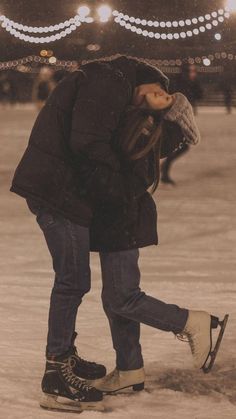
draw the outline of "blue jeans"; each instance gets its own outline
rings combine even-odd
[[[102,298],[104,309],[109,321],[114,348],[117,356],[117,368],[121,370],[129,370],[141,368],[143,364],[140,342],[140,322],[159,329],[176,333],[181,332],[184,328],[188,315],[188,311],[179,307],[165,303],[147,295],[140,290],[140,272],[138,266],[139,253],[137,249],[123,252],[100,253],[103,285]],[[28,200],[29,209],[37,216],[37,221],[44,235],[52,260],[55,273],[55,279],[51,294],[49,314],[46,355],[60,355],[66,352],[71,346],[71,341],[75,328],[77,311],[84,295],[90,290],[89,241],[89,229],[75,224],[61,216],[52,214],[47,210],[39,207]]]
[[[36,216],[37,221],[44,235],[52,260],[55,273],[55,279],[51,294],[48,324],[48,333],[47,340],[46,355],[60,355],[66,352],[70,349],[73,334],[75,330],[75,326],[78,307],[80,306],[83,297],[90,289],[91,283],[89,254],[90,256],[89,241],[89,229],[75,224],[61,216],[57,215],[51,214],[49,210],[44,209],[29,201],[27,201],[29,208]]]
[[[168,304],[145,294],[140,288],[140,273],[138,265],[139,251],[137,250],[106,253],[100,253],[102,272],[103,287],[102,296],[103,306],[109,321],[113,342],[113,346],[116,352],[116,358],[117,368],[121,370],[127,370],[138,369],[143,366],[143,362],[139,340],[140,336],[140,322],[164,331],[170,331],[176,334],[182,332],[186,324],[188,316],[188,310],[180,308],[176,305]]]

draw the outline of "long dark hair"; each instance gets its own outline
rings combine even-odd
[[[151,193],[154,193],[158,186],[160,174],[160,157],[161,149],[162,127],[162,122],[161,113],[156,113],[135,107],[130,107],[125,114],[121,128],[119,132],[119,146],[126,157],[128,159],[133,161],[141,159],[150,154],[154,178]]]

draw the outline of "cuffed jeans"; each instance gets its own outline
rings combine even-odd
[[[121,370],[127,370],[138,369],[143,366],[143,362],[139,340],[140,338],[140,322],[164,331],[170,331],[176,334],[182,332],[186,324],[188,316],[188,310],[180,308],[176,305],[168,304],[145,294],[140,288],[140,273],[138,265],[139,252],[137,249],[128,251],[105,253],[100,253],[103,285],[102,296],[103,306],[109,321],[113,342],[113,346],[116,352],[116,358],[117,368]]]

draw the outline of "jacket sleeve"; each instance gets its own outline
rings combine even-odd
[[[162,125],[162,136],[161,147],[161,151],[160,155],[161,159],[165,158],[171,155],[174,151],[178,149],[181,143],[183,142],[184,138],[183,134],[180,127],[177,123],[171,121],[163,120]]]
[[[70,147],[74,155],[77,156],[79,164],[80,184],[86,197],[95,202],[107,200],[112,201],[118,201],[141,195],[146,190],[141,179],[133,174],[128,174],[122,173],[119,158],[112,149],[111,144],[112,137],[119,123],[121,116],[130,100],[131,90],[128,82],[123,78],[113,72],[99,73],[89,77],[87,81],[79,87],[78,95],[73,109],[70,142]]]

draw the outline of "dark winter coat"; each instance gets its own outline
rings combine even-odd
[[[112,202],[108,203],[101,203],[94,211],[93,219],[90,228],[90,250],[95,251],[108,252],[129,250],[135,248],[140,248],[158,244],[157,225],[157,211],[155,201],[150,193],[146,192],[134,199],[132,198],[126,202],[121,202],[115,205]],[[156,169],[158,171],[159,154],[153,150],[146,156],[134,162],[126,157],[116,144],[122,142],[122,138],[114,138],[113,144],[117,154],[120,159],[124,173],[132,173],[139,178],[147,191],[154,182]],[[162,121],[161,157],[165,157],[172,153],[173,149],[182,141],[183,135],[179,126],[174,123]],[[147,139],[143,138],[146,144]]]
[[[11,190],[24,198],[31,199],[40,204],[80,225],[89,226],[92,218],[93,208],[106,203],[119,205],[143,195],[146,189],[142,179],[131,172],[123,173],[118,157],[111,148],[111,139],[127,106],[131,103],[135,87],[144,83],[158,82],[167,89],[168,79],[157,69],[135,60],[124,57],[120,57],[112,61],[90,63],[65,78],[56,88],[39,114],[33,127],[27,148],[16,170],[13,180]]]
[[[115,205],[112,203],[106,203],[102,204],[94,210],[94,214],[90,228],[90,247],[91,251],[100,251],[104,252],[121,251],[144,247],[151,245],[155,245],[158,243],[157,230],[157,211],[155,203],[152,197],[148,192],[144,192],[143,194],[135,199],[130,199],[128,202]],[[137,162],[127,162],[127,172],[133,170],[143,181],[147,190],[153,181],[153,176],[148,176],[149,169],[153,166],[151,161],[153,156],[150,155]]]

